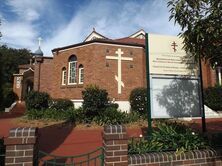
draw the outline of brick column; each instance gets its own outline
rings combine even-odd
[[[30,166],[37,165],[37,128],[13,128],[15,129],[11,129],[9,133],[9,137],[5,138],[4,143],[6,146],[5,166]]]
[[[104,155],[104,162],[105,166],[128,166],[128,138],[125,127],[121,125],[109,125],[104,127],[103,136]]]
[[[41,64],[43,61],[43,57],[35,57],[35,61],[34,74],[34,81],[33,79],[34,83],[33,90],[35,91],[39,91],[40,85],[41,70]]]

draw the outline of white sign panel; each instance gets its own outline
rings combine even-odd
[[[168,36],[149,34],[149,48],[150,68],[150,73],[152,74],[156,74],[177,75],[191,75],[193,76],[197,74],[196,66],[193,59],[190,58],[186,53],[183,47],[182,39],[178,37],[172,36]]]
[[[152,87],[151,92],[151,96],[152,118],[164,118],[185,117],[198,117],[201,115],[200,112],[200,105],[199,90],[198,85],[199,87],[198,80],[196,79],[172,78],[171,78],[152,77],[151,80]]]
[[[178,37],[172,36],[168,36],[149,34],[149,46],[150,76],[151,98],[151,114],[152,118],[164,118],[187,117],[198,117],[201,115],[200,110],[200,99],[199,82],[197,68],[196,64],[192,58],[188,55],[183,48],[182,40]]]

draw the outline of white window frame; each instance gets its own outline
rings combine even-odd
[[[77,77],[77,61],[70,61],[69,64],[68,78],[68,85],[73,85],[77,84],[77,79],[76,81]],[[75,77],[74,81],[76,82],[70,82],[71,66],[71,64],[75,64],[75,74],[74,79]]]
[[[66,72],[66,68],[63,68],[62,71],[62,85],[66,85],[66,79],[67,81]]]
[[[218,80],[217,81],[219,82],[216,82],[220,85],[222,85],[222,75],[221,70],[222,68],[220,67],[218,67],[216,68],[217,72],[216,72]]]
[[[79,84],[83,84],[84,82],[84,68],[82,67],[80,68],[79,69]],[[80,80],[83,78],[83,81]],[[82,72],[83,72],[83,73],[82,74]]]

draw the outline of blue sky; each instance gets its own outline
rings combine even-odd
[[[81,42],[92,32],[93,27],[100,33],[105,36],[114,39],[129,36],[140,29],[144,29],[147,33],[152,33],[172,35],[177,35],[181,29],[177,26],[175,26],[173,21],[169,22],[169,14],[166,0],[1,0],[0,7],[0,18],[2,22],[0,28],[0,30],[3,36],[0,41],[0,44],[6,44],[11,47],[22,48],[26,48],[35,51],[38,46],[37,38],[39,37],[43,38],[42,44],[41,46],[43,51],[46,56],[52,56],[51,51],[53,48],[60,47]]]

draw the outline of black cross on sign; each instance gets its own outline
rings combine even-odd
[[[176,47],[179,46],[174,42],[176,41],[174,41],[171,46],[173,47],[174,52],[176,52],[177,51]]]

